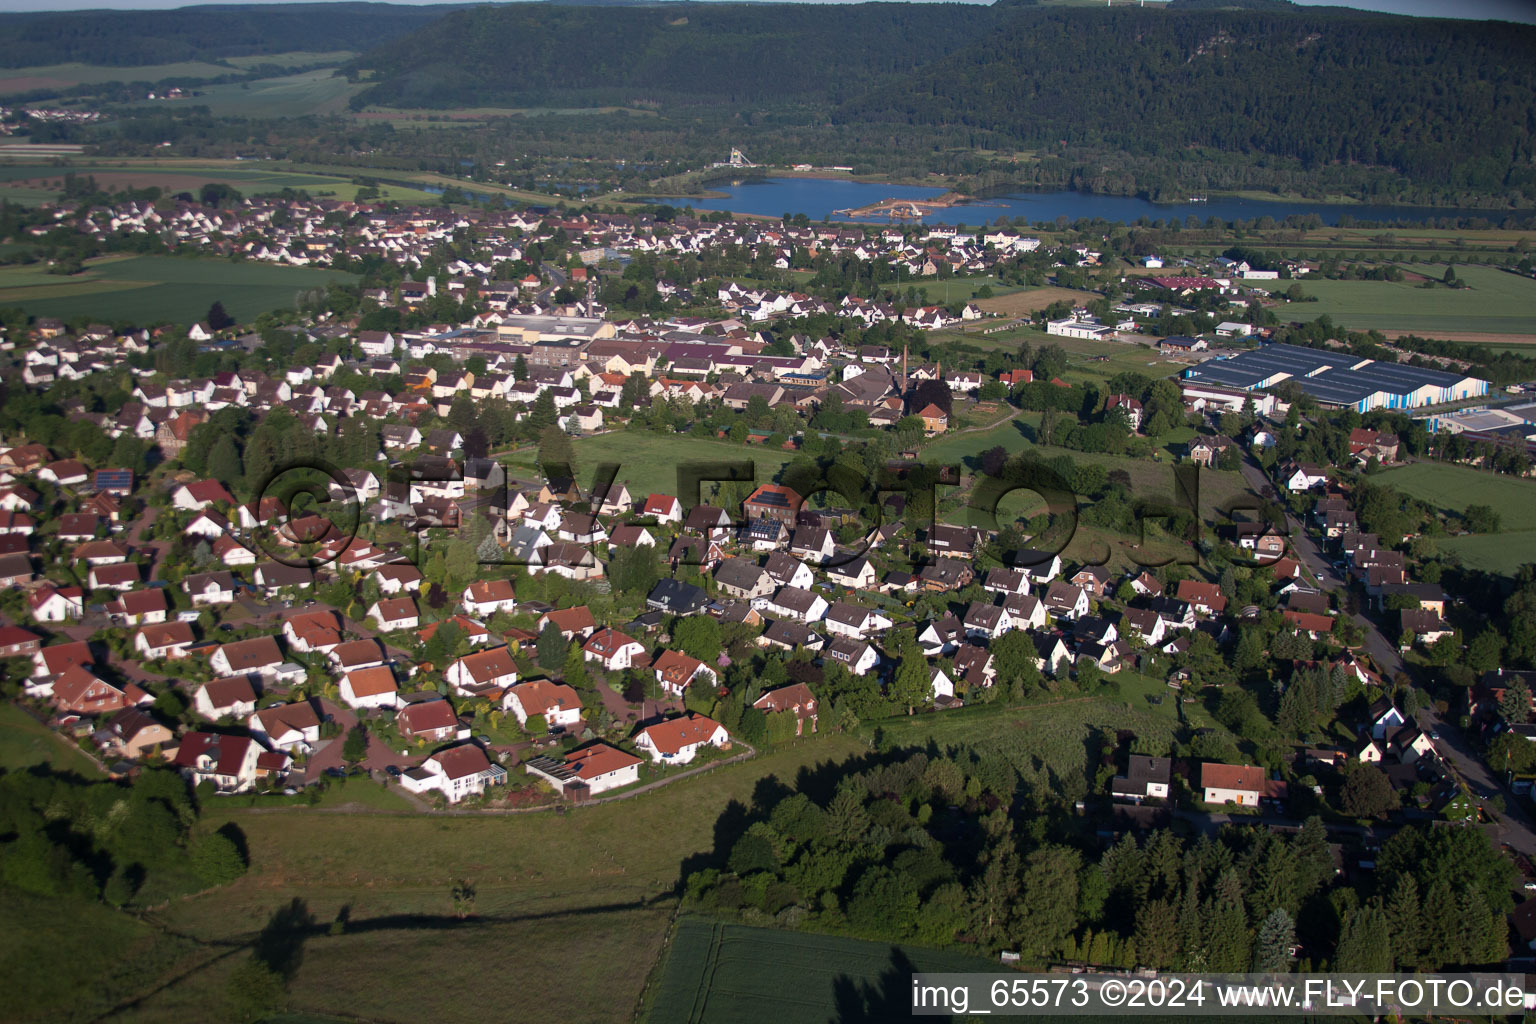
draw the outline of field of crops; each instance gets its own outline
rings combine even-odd
[[[1177,724],[1177,707],[1171,695],[1155,706],[1145,698],[1168,693],[1142,678],[1130,679],[1119,699],[1098,696],[1057,698],[1021,705],[983,705],[878,722],[884,740],[900,746],[924,747],[931,741],[941,749],[963,746],[1010,760],[1030,787],[1039,787],[1068,800],[1082,799],[1091,790],[1096,763],[1090,762],[1101,741],[1113,742],[1118,730],[1130,730],[1148,752],[1167,753]]]
[[[66,173],[93,177],[100,188],[110,191],[132,188],[158,187],[165,193],[196,192],[206,183],[224,183],[250,196],[271,193],[287,188],[304,190],[317,197],[354,198],[360,186],[352,180],[358,171],[340,169],[335,173],[278,165],[269,162],[180,159],[102,160],[77,158],[62,167],[27,164],[0,166],[0,198],[23,203],[34,203],[57,199]],[[430,204],[436,200],[434,193],[403,185],[380,185],[381,197],[407,203]],[[310,74],[328,75],[327,70]]]
[[[911,1008],[911,974],[915,972],[978,972],[998,969],[990,960],[961,953],[746,926],[686,916],[677,923],[648,1019],[651,1024],[820,1024],[830,1021],[879,1021],[907,1019]]]
[[[333,270],[162,256],[103,257],[89,262],[84,273],[71,276],[49,275],[41,265],[0,268],[0,305],[20,307],[35,316],[71,319],[82,316],[146,325],[164,322],[191,323],[203,318],[214,301],[222,302],[229,315],[245,322],[268,310],[294,307],[299,293],[335,281],[354,282],[355,275]]]
[[[1536,531],[1536,481],[1495,474],[1460,465],[1438,462],[1418,462],[1380,473],[1375,479],[1413,497],[1432,504],[1442,511],[1460,513],[1470,505],[1489,505],[1499,514],[1505,531]]]
[[[354,83],[334,74],[334,68],[324,67],[292,75],[242,82],[198,87],[194,97],[169,103],[194,103],[208,106],[214,117],[291,117],[345,113],[350,96],[367,87],[365,82]],[[138,107],[167,107],[165,101],[143,101]]]
[[[616,431],[577,439],[575,445],[578,477],[585,483],[600,462],[616,462],[620,465],[616,481],[625,484],[632,493],[642,496],[651,492],[677,494],[679,465],[690,462],[750,461],[754,464],[757,483],[769,483],[794,456],[793,452],[772,450],[760,445],[749,446],[679,435],[662,435],[636,431]],[[532,473],[538,453],[530,447],[504,460],[516,470]]]
[[[1423,336],[1439,336],[1441,332],[1482,332],[1536,336],[1536,281],[1490,267],[1458,265],[1455,274],[1471,287],[1456,290],[1440,287],[1425,289],[1408,282],[1300,280],[1304,294],[1317,297],[1318,301],[1287,304],[1275,310],[1281,320],[1311,320],[1325,314],[1342,326],[1363,330],[1375,328],[1389,334],[1414,333]],[[1414,265],[1406,269],[1438,279],[1446,271],[1444,266]],[[1293,283],[1281,281],[1282,293]]]

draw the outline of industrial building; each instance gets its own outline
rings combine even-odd
[[[1410,409],[1485,396],[1490,386],[1488,381],[1451,372],[1366,359],[1343,351],[1317,349],[1281,344],[1269,344],[1237,355],[1208,360],[1184,372],[1186,381],[1245,391],[1268,390],[1290,380],[1324,407],[1352,408],[1361,413],[1375,409]]]

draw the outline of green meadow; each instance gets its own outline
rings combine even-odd
[[[1485,266],[1457,265],[1455,274],[1470,287],[1454,289],[1438,286],[1426,289],[1413,282],[1337,281],[1304,278],[1296,282],[1278,281],[1281,293],[1298,282],[1306,296],[1315,296],[1319,301],[1284,304],[1274,311],[1283,320],[1312,320],[1325,314],[1339,325],[1360,330],[1377,329],[1389,334],[1408,333],[1430,336],[1440,333],[1471,332],[1536,335],[1536,280]],[[1405,270],[1439,280],[1446,268],[1442,265],[1407,265]]]
[[[83,273],[71,276],[49,275],[41,264],[0,268],[0,305],[19,307],[36,316],[69,319],[85,317],[147,325],[165,322],[191,323],[203,318],[213,302],[220,301],[231,316],[244,323],[269,310],[295,307],[298,295],[304,290],[323,287],[330,281],[354,282],[356,275],[320,268],[303,268],[209,259],[162,256],[115,256],[89,261]]]

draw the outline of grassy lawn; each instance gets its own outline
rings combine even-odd
[[[1457,265],[1456,275],[1471,286],[1463,289],[1423,289],[1409,282],[1338,281],[1302,279],[1298,282],[1307,296],[1316,296],[1319,301],[1286,304],[1274,310],[1281,320],[1311,320],[1326,314],[1341,326],[1434,336],[1437,332],[1481,332],[1515,334],[1536,334],[1536,281],[1489,267]],[[1444,274],[1444,265],[1408,265],[1405,269],[1438,279]],[[1281,281],[1279,291],[1284,292],[1293,282]]]
[[[1466,567],[1504,575],[1513,576],[1520,567],[1527,564],[1536,564],[1536,531],[1487,535],[1475,535],[1441,538],[1435,542],[1438,550],[1458,557]]]
[[[686,916],[675,927],[666,963],[647,1021],[659,1024],[821,1024],[825,1021],[879,1019],[861,1014],[865,1007],[877,1013],[910,1005],[910,975],[914,972],[976,972],[996,970],[991,960],[973,955],[848,938],[745,926]]]
[[[618,802],[552,813],[450,816],[239,807],[217,801],[204,813],[203,829],[233,821],[244,831],[251,852],[252,872],[231,886],[172,903],[150,915],[151,922],[193,942],[172,970],[145,972],[125,984],[120,999],[143,998],[114,1021],[215,1020],[227,977],[273,912],[297,898],[316,923],[302,942],[301,961],[289,990],[288,1010],[305,1014],[344,1014],[348,1019],[462,1021],[537,1019],[558,1004],[562,1021],[630,1021],[670,923],[684,859],[713,850],[715,822],[732,802],[749,803],[759,781],[772,775],[792,787],[803,769],[843,761],[866,748],[855,738],[827,735]],[[454,916],[449,888],[462,878],[476,887],[474,914],[463,921]],[[489,983],[488,954],[497,962],[512,954],[516,964],[502,985]],[[346,908],[345,934],[330,934],[329,924]]]
[[[176,104],[189,102],[208,106],[214,117],[293,117],[344,113],[352,95],[368,86],[366,82],[351,83],[344,77],[334,75],[334,68],[323,67],[293,75],[248,82],[232,83],[199,87],[197,97],[182,101],[142,101],[136,107],[174,108]]]
[[[110,189],[158,187],[169,193],[196,192],[203,184],[222,181],[251,196],[291,188],[308,190],[312,195],[354,198],[359,187],[351,179],[367,175],[356,168],[317,169],[269,162],[180,158],[104,160],[77,157],[66,166],[27,165],[0,168],[0,196],[17,202],[35,196],[56,200],[66,172],[93,176],[101,187]],[[252,83],[251,91],[241,96],[254,96],[260,91],[270,92],[272,103],[296,105],[311,104],[313,92],[339,88],[323,68],[303,75]],[[429,205],[437,198],[430,192],[402,185],[379,186],[384,198]],[[326,101],[332,105],[345,104],[344,96]],[[411,174],[410,181],[424,181],[430,176]],[[212,87],[238,91],[239,85]]]
[[[220,301],[236,320],[247,321],[268,310],[294,307],[298,293],[334,281],[354,281],[355,275],[339,271],[164,256],[118,256],[89,261],[85,272],[71,277],[48,275],[40,265],[0,268],[0,304],[20,306],[32,315],[68,318],[87,316],[149,324],[168,320],[189,323],[203,318],[213,301]]]
[[[1420,462],[1383,472],[1378,479],[1447,513],[1460,513],[1473,504],[1490,505],[1501,517],[1502,532],[1494,534],[1441,537],[1435,541],[1438,551],[1456,556],[1468,567],[1511,576],[1522,564],[1536,563],[1536,482],[1488,473],[1465,466],[1435,462]]]
[[[101,772],[91,760],[71,742],[39,723],[14,704],[8,702],[0,705],[0,770],[17,771],[36,765],[50,763],[60,770],[75,772],[88,777],[101,777]]]
[[[1017,768],[1026,786],[1040,786],[1071,801],[1089,795],[1097,768],[1096,754],[1102,741],[1113,744],[1118,730],[1129,730],[1138,737],[1137,750],[1167,754],[1178,722],[1173,691],[1157,686],[1167,696],[1161,705],[1150,705],[1143,697],[1155,688],[1150,681],[1126,682],[1119,697],[1069,696],[1018,705],[980,705],[875,722],[861,728],[881,730],[883,736],[901,746],[924,747],[931,741],[941,749],[967,745],[984,755],[1003,756]]]
[[[5,69],[0,72],[0,95],[28,92],[46,88],[63,88],[75,85],[135,81],[154,82],[170,78],[209,78],[230,74],[230,69],[219,64],[190,61],[170,64],[122,67],[73,63]]]
[[[1376,479],[1413,497],[1431,503],[1443,512],[1459,513],[1474,504],[1491,506],[1500,515],[1505,532],[1536,530],[1536,481],[1489,473],[1469,467],[1439,462],[1418,462],[1380,473]]]
[[[633,494],[663,493],[676,494],[678,489],[678,466],[688,462],[752,461],[755,465],[757,483],[770,482],[794,456],[793,452],[772,450],[760,445],[749,446],[682,435],[665,435],[634,431],[618,431],[575,439],[578,477],[586,484],[598,463],[617,462],[619,466],[617,481],[625,484]],[[530,473],[534,472],[537,453],[531,448],[504,459],[510,466]]]

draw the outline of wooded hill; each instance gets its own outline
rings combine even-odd
[[[973,42],[1003,19],[1000,11],[977,5],[902,3],[852,5],[677,3],[616,8],[521,3],[461,10],[358,59],[353,69],[375,71],[381,80],[354,103],[409,107],[576,107],[653,102],[670,105],[811,104],[825,108],[886,84],[897,86],[925,63]]]
[[[354,99],[356,105],[562,107],[638,103],[724,107],[752,104],[751,123],[896,124],[973,129],[985,148],[1044,150],[1089,146],[1145,158],[1192,150],[1299,160],[1304,166],[1368,164],[1392,168],[1425,184],[1493,191],[1536,185],[1531,165],[1536,127],[1536,27],[1501,23],[1419,19],[1273,3],[1253,9],[980,7],[930,4],[792,5],[669,4],[652,7],[603,8],[524,4],[459,11],[363,56],[351,70],[377,73],[379,83]]]
[[[436,6],[421,7],[361,2],[264,5],[203,6],[151,11],[105,10],[0,14],[0,67],[29,67],[74,62],[113,67],[129,67],[294,52],[364,51],[442,18],[452,7]]]

